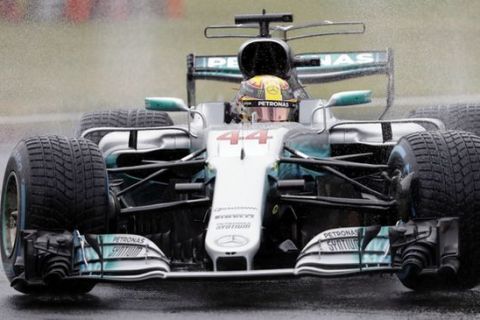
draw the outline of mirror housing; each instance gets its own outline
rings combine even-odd
[[[146,97],[145,100],[145,106],[147,110],[161,111],[168,112],[176,112],[181,111],[185,112],[189,110],[188,106],[185,103],[182,99],[170,97]]]
[[[326,107],[341,106],[347,106],[367,103],[371,102],[372,90],[358,90],[356,91],[345,91],[336,93],[332,95],[327,104]]]

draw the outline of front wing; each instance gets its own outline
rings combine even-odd
[[[22,257],[25,272],[17,280],[38,283],[63,269],[64,279],[86,279],[98,281],[139,281],[151,279],[186,278],[236,278],[288,276],[302,276],[306,275],[323,277],[342,276],[373,272],[395,272],[401,268],[401,255],[403,248],[421,241],[431,243],[439,253],[438,264],[446,258],[458,257],[458,223],[456,218],[444,218],[417,223],[403,224],[395,226],[379,226],[340,228],[327,230],[319,234],[308,243],[299,254],[294,268],[283,269],[228,271],[172,271],[169,259],[153,242],[143,236],[127,234],[81,235],[78,231],[58,233],[30,230],[24,231]]]

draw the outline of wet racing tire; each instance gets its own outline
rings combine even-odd
[[[419,108],[410,112],[407,118],[433,118],[441,120],[444,123],[447,130],[461,130],[471,132],[480,137],[480,105],[471,105],[463,104],[461,105],[454,105],[432,106]]]
[[[421,290],[436,288],[455,288],[459,289],[472,288],[480,282],[480,220],[480,137],[468,132],[460,131],[428,131],[413,133],[402,138],[392,151],[389,160],[390,169],[401,169],[403,177],[413,171],[413,178],[411,186],[411,210],[403,220],[449,217],[459,217],[459,254],[460,266],[456,275],[440,275],[430,276],[403,270],[398,274],[399,278],[404,285],[412,289]]]
[[[19,281],[14,281],[12,285],[16,290],[25,293],[41,293],[52,292],[85,293],[93,289],[94,283],[76,281],[62,282],[37,286],[32,286],[21,280],[24,269],[24,262],[21,256],[22,242],[20,232],[27,229],[51,231],[78,230],[82,233],[106,233],[108,205],[107,176],[103,157],[95,144],[86,139],[78,139],[55,136],[40,136],[26,139],[19,142],[13,151],[7,164],[2,188],[0,244],[3,268],[10,283],[18,276]]]
[[[114,110],[98,111],[86,113],[81,118],[79,127],[76,133],[76,136],[80,137],[82,133],[89,129],[99,127],[133,127],[137,128],[144,127],[169,126],[173,125],[173,121],[168,114],[164,112],[139,109],[131,109],[129,110]],[[100,141],[108,132],[104,131],[99,131],[87,135],[86,137],[97,145]]]

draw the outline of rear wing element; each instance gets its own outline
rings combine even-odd
[[[360,77],[381,74],[385,74],[388,80],[386,109],[390,108],[393,102],[394,90],[394,69],[393,50],[388,49],[381,51],[332,52],[318,53],[309,53],[296,55],[294,60],[320,60],[320,66],[303,66],[295,68],[296,75],[302,84],[316,84],[343,80]],[[190,54],[187,58],[187,83],[188,105],[195,105],[195,80],[211,80],[238,83],[242,81],[243,77],[239,68],[236,56],[197,56]]]

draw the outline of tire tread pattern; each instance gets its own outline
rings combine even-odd
[[[480,280],[479,272],[480,268],[480,137],[469,132],[457,131],[428,131],[414,133],[402,138],[407,142],[416,159],[416,175],[413,195],[416,218],[436,218],[446,216],[458,216],[460,224],[460,252],[461,266],[458,278],[462,287],[474,287]]]
[[[408,114],[408,118],[435,118],[441,120],[445,125],[447,130],[461,130],[471,132],[480,137],[480,105],[470,104],[458,104],[456,105],[443,105],[422,107],[412,111]]]
[[[163,126],[169,126],[173,125],[173,121],[168,114],[164,112],[139,109],[118,109],[114,110],[96,111],[83,114],[81,119],[79,128],[76,133],[77,138],[86,130],[97,127],[140,127]],[[90,134],[86,137],[96,144],[98,144],[101,139],[107,132],[98,131]]]
[[[40,136],[24,140],[28,155],[30,170],[30,187],[26,227],[35,229],[50,230],[56,229],[67,230],[79,229],[81,232],[100,233],[105,231],[107,207],[108,207],[106,170],[103,157],[95,144],[86,139],[73,139],[57,136]]]

